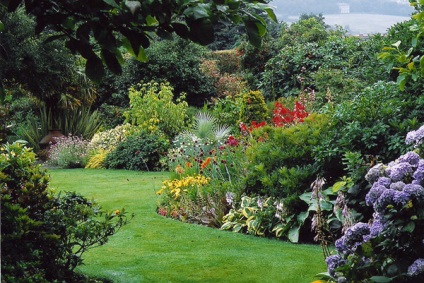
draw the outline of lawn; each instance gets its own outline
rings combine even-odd
[[[93,198],[106,209],[119,209],[123,207],[130,213],[135,213],[135,218],[110,239],[106,245],[91,250],[84,255],[85,263],[79,270],[89,275],[108,278],[116,282],[130,283],[135,282],[305,282],[312,282],[315,274],[327,270],[319,245],[302,245],[238,234],[181,222],[165,218],[157,214],[155,210],[158,196],[154,193],[161,185],[161,181],[168,177],[168,173],[148,173],[118,170],[92,170],[74,169],[72,170],[50,170],[51,180],[51,187],[59,191],[75,191],[89,198]]]

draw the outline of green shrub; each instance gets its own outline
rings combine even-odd
[[[263,96],[260,91],[250,91],[243,94],[241,98],[240,121],[244,123],[250,123],[254,121],[259,122],[265,121],[269,118],[268,115],[268,109]]]
[[[115,128],[108,130],[99,132],[94,135],[91,140],[89,145],[90,149],[95,151],[99,150],[103,150],[109,152],[116,148],[119,143],[125,141],[127,137],[134,133],[136,131],[135,127],[127,123],[127,124],[116,126]]]
[[[159,170],[162,168],[162,158],[165,158],[169,146],[169,142],[166,136],[157,131],[153,133],[150,133],[146,131],[141,131],[130,136],[124,141],[118,144],[114,150],[108,154],[104,162],[106,168],[134,170],[148,170],[146,171]]]
[[[1,270],[2,280],[6,282],[78,282],[78,276],[75,272],[75,268],[83,263],[82,256],[84,252],[93,247],[105,244],[110,236],[116,233],[125,223],[125,213],[124,209],[111,212],[104,212],[94,202],[74,193],[67,193],[54,196],[48,188],[49,178],[45,169],[35,163],[35,154],[29,149],[18,143],[2,145],[0,149],[0,184],[2,208],[1,213],[1,244],[2,248],[1,259]]]
[[[309,186],[315,178],[318,173],[322,173],[324,164],[317,163],[313,155],[314,149],[328,133],[330,126],[330,122],[328,116],[315,114],[311,114],[309,117],[305,118],[303,123],[299,123],[288,127],[275,127],[267,126],[254,130],[252,134],[254,138],[262,141],[254,142],[246,150],[247,157],[250,162],[247,168],[247,176],[245,182],[247,193],[264,195],[282,198],[299,195],[303,193]]]
[[[174,102],[173,88],[167,83],[162,83],[160,84],[153,82],[145,84],[131,87],[129,91],[130,105],[130,109],[124,114],[126,117],[126,121],[141,128],[141,129],[152,132],[158,130],[166,134],[169,138],[173,138],[186,127],[187,112],[188,104],[184,101],[185,97],[184,94]]]

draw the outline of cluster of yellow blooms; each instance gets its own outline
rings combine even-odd
[[[164,192],[170,193],[173,197],[174,199],[178,199],[181,195],[183,192],[187,192],[189,188],[197,188],[204,185],[208,184],[210,180],[211,179],[201,175],[196,175],[198,176],[188,176],[181,179],[167,180],[163,182],[163,187],[162,185],[161,189],[156,193],[160,195]]]

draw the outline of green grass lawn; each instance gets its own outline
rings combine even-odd
[[[59,191],[75,191],[89,198],[93,198],[105,209],[118,209],[125,207],[128,212],[135,214],[135,218],[112,237],[106,245],[92,249],[84,255],[85,265],[81,267],[80,271],[91,276],[105,277],[117,282],[129,283],[136,282],[289,282],[311,282],[315,274],[327,270],[319,245],[302,245],[244,235],[181,222],[165,218],[155,213],[157,198],[155,191],[161,186],[161,182],[168,177],[168,173],[147,173],[117,170],[92,170],[74,169],[72,170],[50,170],[51,180],[51,187]]]

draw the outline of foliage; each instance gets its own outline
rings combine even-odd
[[[150,34],[154,33],[163,38],[170,38],[174,32],[181,37],[203,44],[207,44],[213,42],[213,27],[219,20],[226,19],[234,23],[244,23],[250,41],[259,47],[262,37],[266,32],[266,23],[262,15],[258,15],[254,10],[266,11],[271,18],[276,21],[275,13],[267,4],[255,1],[246,0],[243,2],[231,1],[227,3],[218,3],[212,2],[205,4],[201,2],[194,2],[189,5],[177,2],[169,2],[165,5],[159,5],[155,2],[151,3],[134,1],[97,1],[84,5],[76,5],[72,2],[66,2],[51,0],[36,1],[30,0],[22,0],[10,2],[2,2],[2,5],[7,7],[9,11],[14,11],[21,3],[25,3],[26,12],[34,16],[37,23],[36,31],[53,30],[57,32],[53,38],[66,37],[66,45],[72,52],[81,54],[86,60],[86,74],[95,81],[99,81],[104,73],[103,63],[114,73],[118,74],[122,72],[120,64],[122,57],[120,46],[124,48],[140,61],[146,61],[145,50],[150,44]],[[95,53],[97,46],[100,50],[101,56]],[[44,7],[42,9],[34,9],[35,5]],[[89,35],[93,34],[93,40]]]
[[[141,129],[152,132],[158,131],[158,130],[164,133],[170,138],[174,137],[185,128],[187,116],[186,113],[188,105],[184,100],[186,96],[182,95],[174,102],[173,99],[173,88],[167,83],[159,83],[152,82],[145,84],[131,87],[129,91],[130,105],[130,109],[125,112],[126,121],[141,128]]]
[[[372,186],[365,198],[366,205],[373,207],[374,212],[371,224],[358,223],[348,229],[344,235],[336,241],[336,247],[338,254],[326,258],[329,274],[336,279],[343,277],[346,281],[365,282],[421,282],[424,277],[423,261],[422,257],[423,251],[422,247],[424,223],[423,209],[424,199],[424,161],[414,152],[408,152],[387,165],[379,164],[370,169],[365,178]]]
[[[94,203],[75,193],[68,193],[55,197],[48,188],[49,178],[45,169],[35,163],[35,154],[29,149],[18,143],[1,145],[0,154],[0,178],[2,210],[1,237],[2,251],[1,255],[2,265],[2,280],[9,282],[38,282],[75,281],[77,277],[75,273],[75,268],[82,264],[82,254],[90,248],[107,243],[108,237],[116,233],[125,222],[125,214],[124,210],[105,213]],[[98,218],[103,215],[104,219]]]
[[[112,129],[118,126],[123,124],[125,120],[125,118],[123,114],[125,110],[125,108],[113,105],[109,105],[104,103],[97,109],[100,115],[102,123],[102,131]]]
[[[39,110],[40,115],[39,117],[35,116],[29,116],[26,122],[19,126],[18,135],[19,133],[19,138],[27,140],[34,149],[38,150],[40,147],[39,143],[43,136],[48,134],[49,130],[56,129],[60,130],[62,133],[69,134],[76,136],[81,136],[89,140],[100,128],[102,124],[100,117],[99,112],[95,111],[91,111],[91,109],[86,107],[64,110],[54,113],[49,109],[44,107]]]
[[[89,145],[90,149],[95,150],[103,150],[107,152],[114,150],[119,143],[125,141],[127,137],[131,135],[136,131],[135,127],[127,123],[128,124],[119,125],[112,129],[96,133],[92,138]]]
[[[229,213],[224,216],[222,230],[230,230],[234,232],[241,232],[259,236],[270,236],[272,235],[278,238],[283,237],[287,238],[292,242],[297,243],[299,239],[299,228],[303,223],[306,218],[304,214],[297,217],[287,210],[282,201],[271,197],[265,199],[259,196],[254,197],[242,196],[239,207],[231,209]]]
[[[55,138],[55,143],[50,146],[49,151],[49,155],[48,164],[62,168],[84,168],[86,164],[87,160],[88,148],[89,141],[77,136],[68,135],[60,138]]]
[[[104,163],[107,156],[108,152],[102,149],[100,149],[95,153],[90,155],[90,156],[86,164],[85,168],[92,169],[103,169],[104,167]]]
[[[128,56],[124,56],[125,62],[122,73],[119,77],[108,72],[106,77],[99,88],[99,103],[105,103],[127,107],[128,103],[127,91],[133,85],[135,85],[141,81],[146,82],[154,81],[159,82],[168,82],[174,89],[175,96],[181,93],[186,93],[187,100],[191,105],[200,106],[214,94],[214,90],[213,83],[201,72],[199,72],[200,65],[203,59],[208,56],[209,52],[206,48],[186,40],[179,38],[172,40],[159,40],[152,42],[150,46],[146,50],[146,54],[149,59],[149,63],[142,63]]]
[[[249,161],[247,169],[247,174],[245,182],[247,193],[265,195],[280,198],[285,197],[298,196],[306,190],[315,178],[316,174],[323,172],[326,165],[315,161],[314,148],[321,144],[322,139],[329,134],[330,125],[328,116],[322,115],[312,114],[305,118],[303,123],[296,124],[289,127],[277,127],[265,126],[252,131],[252,136],[259,141],[253,143],[247,148],[246,152]]]
[[[219,123],[228,125],[233,127],[237,127],[239,122],[239,118],[241,109],[241,104],[240,95],[237,95],[233,97],[228,96],[221,98],[216,99],[213,104],[211,110],[214,116]]]
[[[244,90],[246,83],[243,79],[240,74],[239,59],[235,50],[228,50],[224,51],[216,51],[211,54],[212,59],[203,59],[203,60],[199,67],[201,72],[207,77],[211,79],[214,84],[215,88],[216,95],[213,99],[226,97],[227,96],[234,96],[240,93]]]
[[[145,170],[149,171],[161,169],[161,159],[164,158],[169,147],[169,141],[165,135],[157,131],[152,133],[143,130],[132,135],[127,137],[125,141],[119,143],[113,151],[109,153],[104,161],[105,168],[116,169],[139,170]]]
[[[421,80],[424,72],[424,57],[422,53],[422,47],[423,45],[421,37],[424,30],[424,7],[422,1],[417,1],[411,0],[409,4],[416,9],[416,13],[413,14],[410,21],[405,24],[409,28],[410,32],[407,31],[401,34],[397,41],[389,46],[385,47],[378,57],[386,63],[388,70],[392,68],[398,72],[397,81],[400,89],[403,90],[411,88],[417,92],[422,88],[422,84]],[[398,28],[402,30],[403,26],[398,26],[393,28],[394,29]]]
[[[53,107],[60,104],[65,100],[69,100],[83,104],[93,97],[87,91],[90,87],[89,83],[79,80],[82,76],[78,73],[79,67],[79,61],[65,48],[63,39],[52,42],[47,40],[52,34],[48,31],[40,35],[34,33],[37,23],[33,18],[26,15],[23,8],[18,8],[14,13],[6,13],[6,7],[0,6],[0,19],[4,25],[4,29],[0,36],[1,47],[0,76],[4,85],[0,86],[1,89],[12,90],[19,88],[23,88],[33,96],[45,102],[48,107]],[[4,6],[10,4],[2,2]]]
[[[262,121],[266,121],[268,117],[268,109],[261,91],[250,91],[242,94],[241,100],[240,113],[240,121],[247,123],[252,123],[250,122],[256,121],[260,122]]]

